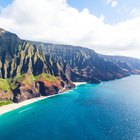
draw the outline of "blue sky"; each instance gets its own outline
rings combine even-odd
[[[140,6],[140,1],[138,0],[115,0],[117,1],[117,5],[114,7],[113,7],[109,4],[108,4],[107,0],[68,0],[68,4],[72,6],[73,7],[74,7],[80,11],[81,11],[85,8],[87,8],[90,12],[91,13],[97,16],[104,15],[105,19],[106,24],[107,23],[111,23],[111,24],[125,20],[132,17],[131,12],[135,9],[137,9],[139,12]]]
[[[0,0],[0,5],[1,7],[5,7],[13,1],[11,0]]]
[[[105,19],[104,18],[105,23],[114,24],[121,21],[126,20],[133,17],[136,14],[140,14],[140,1],[138,0],[111,0],[109,1],[117,1],[117,5],[113,7],[112,8],[111,3],[108,2],[109,0],[71,0],[67,0],[68,5],[75,8],[80,11],[81,11],[85,8],[87,8],[91,14],[93,14],[99,17],[102,15],[103,15]],[[6,7],[9,4],[14,0],[0,0],[0,8]],[[133,10],[135,12],[133,16],[132,14]]]

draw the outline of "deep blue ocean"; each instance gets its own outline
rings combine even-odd
[[[132,76],[119,80],[105,82],[96,85],[94,84],[87,84],[78,86],[77,88],[62,95],[49,98],[26,106],[16,110],[0,116],[0,140],[140,140],[140,76]]]

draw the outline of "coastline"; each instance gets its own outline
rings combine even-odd
[[[9,112],[17,109],[30,104],[36,102],[37,102],[44,99],[56,96],[64,94],[65,94],[69,91],[65,91],[65,92],[53,95],[47,96],[43,96],[30,99],[24,101],[19,103],[14,103],[0,107],[0,115],[2,115]],[[74,82],[74,83],[76,87],[83,84],[86,84],[86,82]]]
[[[74,86],[84,85],[82,84],[87,84],[87,82],[72,82],[76,85]]]
[[[2,115],[8,112],[15,110],[19,108],[30,104],[44,99],[48,97],[37,97],[35,98],[29,99],[19,103],[14,103],[2,106],[1,108],[0,106],[0,115]]]

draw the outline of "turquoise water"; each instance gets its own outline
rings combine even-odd
[[[72,91],[70,91],[63,95],[49,98],[29,105],[8,113],[4,115],[0,116],[0,140],[140,140],[140,76],[132,76],[124,79],[107,82],[97,85],[93,85],[87,84],[78,86],[77,88]]]

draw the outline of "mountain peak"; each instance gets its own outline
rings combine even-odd
[[[1,34],[6,32],[7,31],[1,28],[0,29],[0,34]]]
[[[0,31],[6,31],[2,28],[0,28]]]

